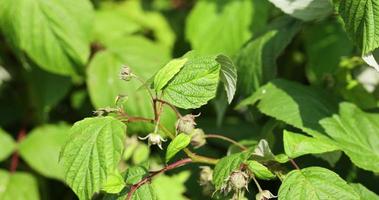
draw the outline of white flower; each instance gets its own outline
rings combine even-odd
[[[264,190],[260,192],[256,195],[256,200],[266,200],[278,197],[274,195],[268,190]]]
[[[161,147],[162,143],[162,142],[166,142],[167,140],[163,138],[158,134],[154,133],[151,133],[146,136],[144,137],[137,137],[141,140],[146,140],[146,139],[148,140],[148,144],[149,146],[152,145],[156,145],[162,150],[163,150],[162,145]]]

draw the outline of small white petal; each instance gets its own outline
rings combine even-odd
[[[368,54],[362,56],[362,58],[369,66],[374,67],[378,72],[379,70],[379,65],[373,54],[373,52],[369,52]]]
[[[144,137],[138,137],[138,139],[143,140],[145,140],[149,138],[149,135],[148,135]]]
[[[161,143],[160,143],[158,144],[157,144],[160,149],[163,150],[162,145],[161,147]]]

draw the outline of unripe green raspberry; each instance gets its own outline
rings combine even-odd
[[[191,135],[192,136],[191,139],[191,145],[195,147],[193,148],[198,148],[206,144],[205,134],[203,130],[198,128],[199,129],[194,129]]]
[[[195,116],[196,117],[200,116],[198,115],[187,114],[179,119],[178,120],[176,124],[176,128],[179,133],[184,133],[191,134],[194,129],[196,124],[195,120]]]
[[[205,185],[209,183],[211,183],[213,175],[213,171],[210,167],[206,166],[202,166],[200,167],[201,169],[199,181],[200,185]]]
[[[200,186],[202,186],[202,191],[204,195],[211,195],[215,189],[212,183],[213,171],[210,167],[206,166],[202,166],[200,167],[201,169],[200,173],[199,182]]]
[[[248,183],[248,178],[247,174],[241,171],[235,171],[234,173],[233,171],[229,178],[230,185],[236,190],[241,189],[245,187],[247,187]]]

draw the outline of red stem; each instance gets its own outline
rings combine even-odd
[[[11,160],[10,168],[10,172],[12,173],[15,172],[19,163],[19,154],[17,150],[13,153]],[[25,128],[21,128],[19,132],[18,131],[17,142],[19,143],[26,135],[26,130]]]
[[[154,99],[155,101],[160,102],[163,104],[164,104],[170,107],[176,114],[178,118],[181,118],[182,117],[180,113],[175,106],[170,103],[165,101],[161,99],[156,99],[158,98]]]
[[[300,170],[300,168],[293,159],[290,159],[291,164],[295,167],[293,168],[297,168],[295,169]]]
[[[135,184],[131,186],[131,188],[127,196],[126,200],[131,200],[134,193],[138,188],[145,184],[150,182],[153,177],[157,175],[165,172],[182,166],[192,162],[192,159],[188,158],[186,158],[173,163],[165,167],[158,171],[153,172],[148,176],[142,179],[142,180]]]

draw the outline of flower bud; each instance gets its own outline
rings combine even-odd
[[[267,200],[278,197],[274,195],[268,190],[264,190],[260,192],[256,195],[256,200]]]
[[[188,114],[177,120],[176,127],[177,131],[181,133],[181,132],[189,134],[194,130],[196,124],[195,119],[195,117],[197,117],[201,114],[196,115]]]
[[[120,79],[127,81],[129,81],[133,78],[134,74],[133,76],[131,69],[126,65],[122,65],[120,73]]]
[[[199,182],[200,185],[205,185],[212,182],[213,171],[210,167],[206,166],[201,166],[200,169],[201,167]]]
[[[212,183],[213,170],[210,167],[206,166],[202,166],[200,167],[201,169],[200,173],[199,182],[200,186],[202,186],[202,191],[204,195],[211,195],[215,189]]]
[[[241,188],[247,187],[248,183],[248,175],[245,173],[241,171],[235,171],[234,173],[233,171],[229,178],[230,185],[236,190],[243,189]]]
[[[203,130],[198,128],[193,130],[191,136],[192,134],[191,141],[191,145],[195,147],[193,148],[199,148],[204,145],[206,144],[205,134]]]
[[[166,140],[162,138],[159,134],[153,133],[148,134],[147,136],[143,137],[139,137],[139,139],[144,140],[148,139],[148,143],[149,147],[151,145],[156,145],[161,149],[163,149],[161,145],[163,144],[161,143],[166,141]]]

